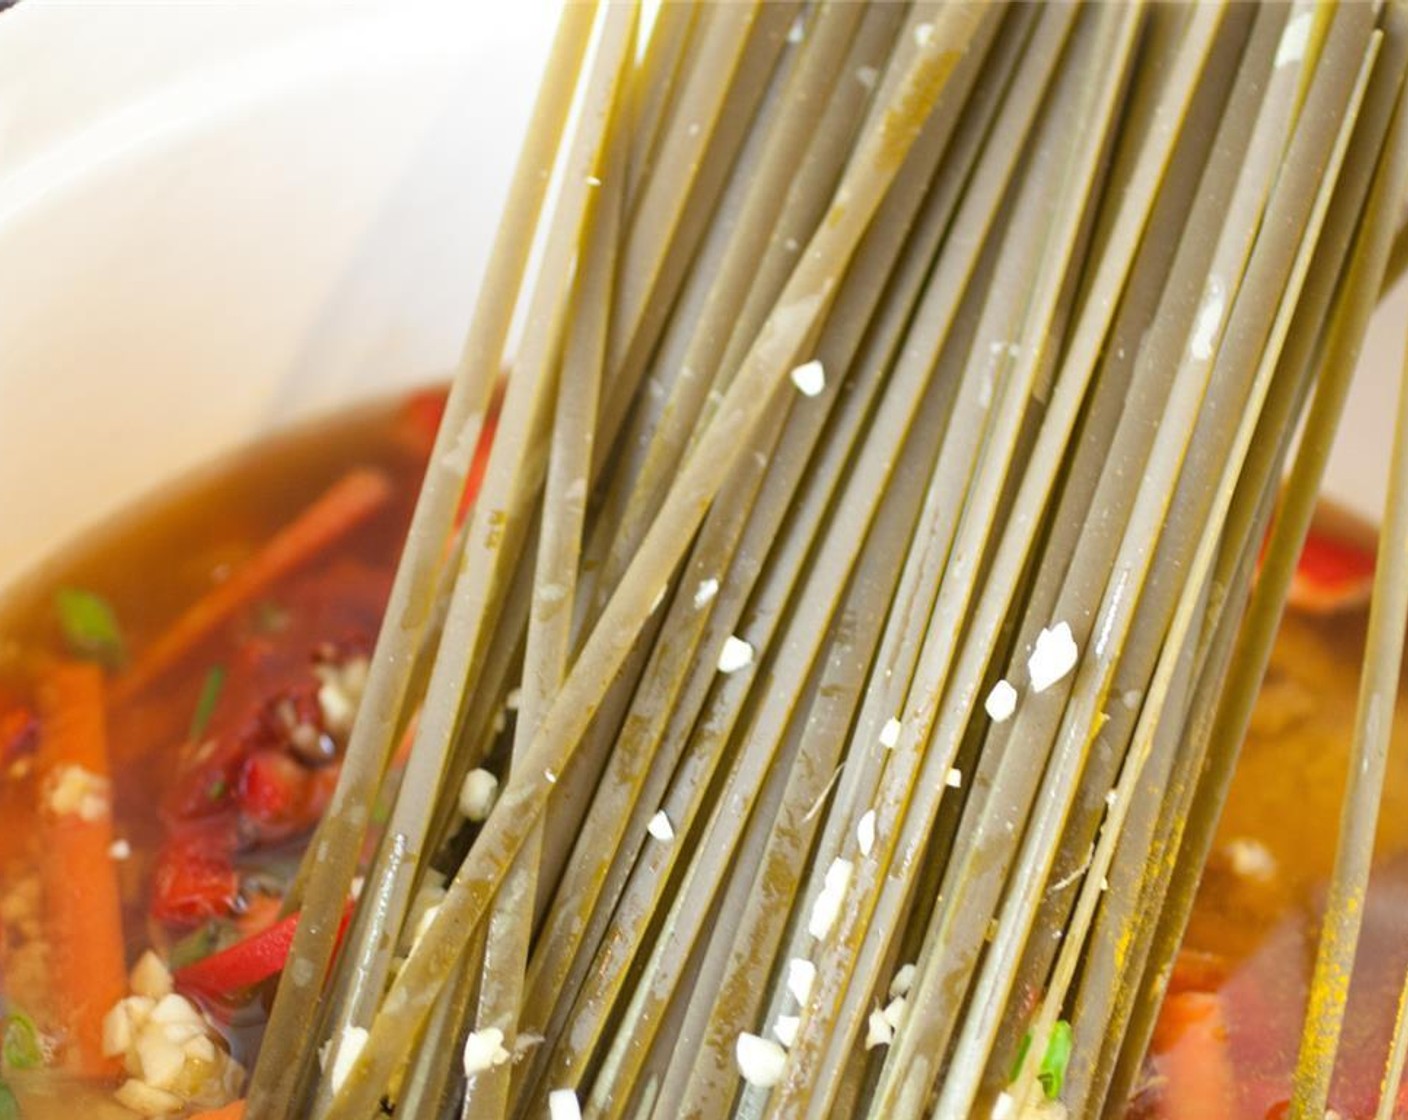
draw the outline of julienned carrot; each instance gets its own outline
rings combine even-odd
[[[200,1112],[192,1115],[188,1120],[243,1120],[245,1108],[245,1100],[238,1100],[217,1109]]]
[[[1220,996],[1209,992],[1184,991],[1168,995],[1161,1010],[1154,1044],[1159,1072],[1165,1078],[1161,1116],[1168,1120],[1212,1120],[1233,1115],[1236,1101],[1235,1080],[1228,1055],[1226,1022]]]
[[[110,783],[104,715],[104,684],[101,668],[91,663],[59,662],[44,669],[37,691],[41,728],[37,761],[42,779],[42,874],[44,923],[49,942],[54,1010],[67,1030],[64,1064],[77,1073],[97,1076],[114,1071],[115,1064],[102,1056],[102,1019],[126,991],[120,893],[115,864],[110,853],[113,838]]]
[[[391,496],[392,486],[383,471],[362,467],[344,476],[227,579],[186,610],[164,634],[156,640],[115,685],[113,698],[120,700],[142,689],[180,660],[182,656],[242,607],[263,593],[274,582],[306,562],[381,508]]]

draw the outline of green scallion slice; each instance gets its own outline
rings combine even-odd
[[[1072,1028],[1069,1022],[1061,1020],[1054,1025],[1047,1047],[1038,1071],[1038,1080],[1047,1098],[1053,1101],[1060,1096],[1064,1083],[1066,1070],[1069,1063],[1073,1046]]]
[[[21,1011],[11,1009],[6,1021],[3,1038],[3,1059],[6,1067],[12,1069],[35,1069],[43,1064],[44,1056],[38,1030],[33,1020]]]
[[[64,638],[71,651],[77,655],[99,661],[108,668],[117,668],[126,661],[126,648],[116,616],[110,604],[102,597],[90,591],[76,588],[61,588],[55,594],[54,603]]]
[[[226,677],[226,669],[220,665],[214,665],[208,672],[203,682],[192,717],[188,737],[191,742],[197,741],[206,731],[222,693]]]

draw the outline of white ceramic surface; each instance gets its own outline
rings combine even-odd
[[[1325,490],[1338,502],[1372,522],[1381,521],[1398,390],[1408,339],[1408,280],[1397,285],[1379,307],[1373,319],[1327,471]]]
[[[555,0],[449,0],[443,3],[55,3],[29,0],[0,16],[0,584],[51,546],[142,489],[254,434],[356,395],[444,376],[457,360],[483,261],[556,17]]]
[[[384,0],[356,3],[67,3],[28,0],[0,16],[0,585],[57,543],[148,486],[260,432],[355,396],[445,375],[456,359],[494,222],[554,23],[557,0]],[[1376,323],[1331,472],[1331,491],[1370,518],[1379,506],[1408,294],[1402,289]]]

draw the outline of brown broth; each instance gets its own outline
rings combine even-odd
[[[1227,1120],[1257,1120],[1278,1114],[1289,1094],[1326,889],[1332,869],[1351,746],[1359,676],[1367,629],[1367,611],[1357,608],[1323,616],[1291,609],[1284,617],[1184,941],[1185,960],[1218,978],[1207,985],[1220,996],[1236,1100]],[[1408,958],[1408,754],[1408,704],[1401,698],[1395,714],[1393,741],[1376,838],[1375,863],[1330,1104],[1346,1120],[1374,1116],[1400,986]],[[1150,1095],[1157,1098],[1161,1065],[1156,1038]],[[1176,1023],[1161,1036],[1165,1044],[1177,1034]]]
[[[157,808],[170,793],[172,754],[183,746],[204,679],[213,664],[229,670],[221,701],[233,720],[259,685],[241,681],[236,651],[244,648],[256,610],[284,611],[280,620],[294,657],[318,639],[335,639],[355,625],[373,637],[409,518],[427,447],[426,412],[400,399],[362,406],[267,439],[179,481],[115,516],[29,574],[0,599],[0,706],[28,703],[35,665],[67,653],[52,601],[58,588],[75,587],[98,593],[113,607],[131,660],[137,659],[180,613],[224,580],[352,468],[380,470],[392,485],[390,500],[356,528],[283,579],[220,626],[151,687],[109,706],[107,722],[113,778],[114,834],[131,845],[131,856],[118,862],[128,966],[152,944],[169,946],[179,931],[157,927],[147,913],[154,851],[163,836]],[[30,1014],[44,1032],[53,1032],[57,1014],[38,990],[44,971],[34,941],[38,897],[36,808],[41,791],[23,756],[0,769],[0,946],[5,999]],[[114,1082],[84,1086],[61,1074],[6,1071],[29,1120],[77,1116],[132,1116],[110,1100]],[[357,610],[344,609],[332,600],[346,587],[357,588]],[[248,1038],[234,1037],[236,1056],[249,1061]],[[281,669],[267,658],[260,662],[263,678]],[[296,852],[297,838],[283,845],[286,864]]]
[[[1185,949],[1215,963],[1219,994],[1226,998],[1238,1096],[1235,1116],[1259,1119],[1287,1093],[1322,897],[1332,862],[1365,632],[1363,610],[1324,616],[1287,612],[1186,938]],[[58,587],[79,586],[104,596],[114,607],[131,653],[138,656],[189,605],[223,580],[348,470],[361,465],[384,471],[394,481],[395,497],[380,513],[270,593],[316,601],[318,581],[343,578],[351,565],[389,582],[425,455],[425,416],[413,431],[401,402],[379,402],[261,441],[117,514],[0,597],[0,703],[25,696],[35,656],[65,653],[51,602]],[[117,832],[132,843],[134,855],[121,866],[128,963],[151,944],[171,944],[145,913],[152,850],[162,837],[156,808],[167,788],[169,752],[178,746],[209,665],[230,657],[247,617],[223,627],[160,681],[161,688],[110,713]],[[1400,976],[1408,963],[1408,941],[1399,935],[1408,916],[1408,763],[1400,746],[1390,764],[1377,845],[1378,863],[1333,1102],[1347,1119],[1371,1113]],[[110,1100],[111,1083],[80,1085],[59,1075],[8,1073],[31,1119],[131,1116]],[[32,871],[34,834],[12,824],[33,813],[34,783],[3,774],[0,778],[0,925],[13,922],[3,907]],[[333,610],[306,622],[310,634],[342,622]],[[1396,729],[1408,732],[1408,706],[1399,706]],[[248,1060],[248,1044],[233,1031],[235,1050]],[[1160,1060],[1156,1053],[1149,1068],[1157,1082]],[[1156,1099],[1144,1114],[1161,1115]]]

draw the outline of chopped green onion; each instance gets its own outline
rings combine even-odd
[[[1053,1101],[1059,1097],[1063,1087],[1065,1074],[1070,1058],[1073,1046],[1073,1035],[1070,1023],[1061,1019],[1053,1027],[1049,1041],[1038,1071],[1038,1080],[1047,1098]]]
[[[3,1059],[6,1067],[14,1069],[36,1069],[43,1064],[44,1054],[38,1030],[34,1022],[27,1014],[11,1008],[6,1022],[3,1039]]]
[[[219,946],[221,938],[221,928],[217,923],[211,922],[200,927],[173,944],[169,953],[168,966],[173,972],[192,964],[212,954]]]
[[[74,588],[60,588],[55,595],[54,604],[65,640],[72,651],[78,655],[94,659],[111,668],[119,667],[126,659],[126,650],[116,617],[109,603],[100,596],[90,591]]]
[[[226,672],[222,665],[214,665],[208,672],[204,680],[194,711],[188,735],[190,742],[198,741],[207,729],[224,687]]]
[[[1030,1050],[1033,1035],[1029,1029],[1024,1034],[1019,1046],[1019,1049],[1011,1067],[1011,1071],[1008,1077],[1008,1082],[1015,1082],[1021,1074],[1023,1066]]]
[[[13,1092],[4,1081],[0,1081],[0,1120],[21,1120],[22,1114],[19,1104]]]
[[[218,801],[224,797],[228,790],[228,784],[225,779],[221,778],[216,780],[207,788],[207,797],[211,802]]]

